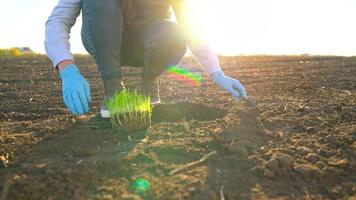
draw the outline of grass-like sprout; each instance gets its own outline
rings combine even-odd
[[[134,92],[126,91],[125,90],[116,94],[108,100],[107,104],[111,117],[111,122],[113,127],[121,132],[130,133],[128,132],[135,131],[145,129],[151,124],[151,117],[152,109],[150,103],[150,98],[135,91]]]

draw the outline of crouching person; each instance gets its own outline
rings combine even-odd
[[[170,66],[177,65],[183,57],[188,46],[201,65],[217,85],[231,93],[236,99],[247,98],[245,89],[239,81],[223,74],[217,56],[211,49],[205,40],[194,38],[189,34],[186,27],[183,2],[190,0],[161,0],[158,4],[156,0],[60,0],[46,23],[46,35],[45,46],[48,57],[52,60],[54,68],[59,71],[62,82],[62,91],[64,103],[73,115],[82,115],[89,111],[89,103],[91,99],[89,83],[81,74],[70,51],[69,36],[70,31],[81,11],[82,13],[82,25],[81,36],[84,47],[94,59],[105,88],[105,96],[101,108],[101,116],[108,119],[110,115],[105,102],[114,94],[124,89],[124,85],[122,81],[122,66],[142,67],[142,90],[145,95],[150,96],[151,104],[160,104],[158,77]],[[177,17],[177,23],[169,21],[171,5]]]

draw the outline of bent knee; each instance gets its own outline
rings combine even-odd
[[[143,34],[144,40],[144,48],[146,49],[150,49],[155,48],[155,47],[164,45],[165,46],[171,46],[176,47],[185,46],[186,44],[185,40],[184,40],[183,36],[179,30],[177,24],[171,21],[165,20],[158,20],[158,21],[151,24],[146,27]]]

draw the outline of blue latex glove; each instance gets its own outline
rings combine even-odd
[[[62,91],[64,102],[65,104],[72,114],[77,115],[82,115],[89,111],[89,103],[91,100],[90,89],[89,84],[85,78],[81,75],[79,70],[76,65],[72,64],[63,69],[60,73],[60,76],[62,80]]]
[[[214,82],[222,88],[226,90],[234,96],[238,101],[243,99],[247,99],[247,96],[246,91],[243,85],[237,80],[227,76],[226,77],[222,71],[217,71],[219,72],[215,72],[209,76],[214,80]]]

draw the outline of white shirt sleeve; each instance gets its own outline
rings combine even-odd
[[[80,13],[81,9],[81,0],[60,0],[52,12],[46,23],[45,34],[45,47],[48,58],[49,57],[52,61],[55,68],[61,61],[70,59],[73,60],[73,56],[70,50],[70,45],[69,40],[70,36],[70,31]]]
[[[188,40],[188,44],[187,44],[196,59],[209,75],[219,71],[222,71],[219,62],[217,55],[213,50],[209,44],[208,41],[204,40],[196,41],[192,40]]]
[[[190,20],[188,16],[185,16],[185,9],[186,4],[189,0],[186,1],[182,0],[171,0],[171,4],[174,13],[177,20],[178,25],[187,41],[187,45],[190,49],[196,59],[209,75],[219,71],[222,71],[219,62],[217,54],[213,50],[209,44],[207,40],[195,34],[196,30],[191,30],[197,28],[188,26]]]

